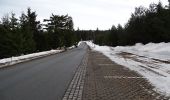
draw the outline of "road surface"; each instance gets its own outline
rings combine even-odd
[[[116,63],[112,61],[107,57],[101,53],[96,51],[89,51],[88,54],[88,61],[86,74],[83,92],[83,95],[82,100],[170,100],[170,97],[164,97],[166,96],[160,94],[159,92],[155,91],[154,87],[147,81],[147,79],[136,72],[127,68],[124,66],[119,65]]]
[[[73,49],[63,53],[57,54],[43,58],[34,60],[28,62],[22,63],[3,69],[0,70],[0,100],[60,100],[64,94],[66,90],[69,83],[73,77],[76,70],[87,50],[87,46],[86,44],[82,44],[82,45],[75,49]]]

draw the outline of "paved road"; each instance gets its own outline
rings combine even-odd
[[[54,55],[39,59],[19,64],[13,66],[5,69],[0,70],[0,100],[60,100],[64,94],[76,70],[87,50],[87,46],[86,44],[82,44],[81,46],[75,49],[62,53]]]

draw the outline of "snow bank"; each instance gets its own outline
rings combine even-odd
[[[73,46],[67,48],[70,49],[74,49],[75,48],[74,44]]]
[[[113,61],[116,63],[126,67],[137,72],[141,75],[143,76],[155,87],[154,90],[166,96],[170,96],[170,62],[167,61],[170,61],[170,43],[162,43],[154,44],[156,43],[151,43],[144,45],[139,43],[134,46],[119,46],[115,47],[103,46],[99,46],[94,44],[90,41],[87,42],[87,44],[94,50],[101,52],[108,57]],[[125,52],[129,55],[126,56],[130,56],[127,58],[123,57],[123,55],[119,55],[123,52]]]
[[[119,52],[120,51],[124,51],[135,54],[142,56],[145,56],[151,58],[163,60],[170,60],[170,43],[156,43],[158,44],[154,43],[150,43],[145,45],[138,43],[134,46],[128,46],[122,47],[124,46],[118,46],[114,48],[114,50]]]
[[[26,55],[19,56],[17,57],[13,57],[2,59],[0,59],[0,68],[5,67],[5,66],[14,64],[25,61],[33,59],[44,56],[53,54],[58,53],[64,50],[49,50],[51,51],[46,51],[42,52],[34,53]],[[68,49],[72,49],[76,47],[74,45],[70,47],[68,47]],[[79,44],[80,46],[81,41]]]
[[[46,51],[42,52],[34,53],[26,55],[24,55],[16,57],[6,58],[4,59],[0,59],[0,68],[3,67],[8,66],[6,65],[11,65],[21,62],[33,59],[40,57],[49,55],[61,52],[63,50],[49,50],[51,51]]]

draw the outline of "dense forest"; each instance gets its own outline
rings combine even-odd
[[[164,7],[160,1],[158,4],[153,4],[155,3],[150,4],[149,8],[142,7],[142,6],[135,8],[135,12],[131,14],[131,18],[130,18],[125,26],[120,26],[122,25],[115,26],[113,25],[110,30],[101,31],[97,29],[94,31],[88,30],[90,31],[77,30],[76,32],[81,34],[79,37],[81,36],[83,40],[94,40],[95,43],[101,45],[117,46],[120,45],[133,45],[136,43],[141,43],[145,44],[151,42],[157,43],[160,42],[170,42],[170,6],[166,6]]]
[[[22,13],[18,20],[13,12],[11,15],[5,15],[2,19],[0,23],[0,58],[8,57],[12,56],[16,56],[30,53],[43,51],[65,47],[65,48],[73,45],[77,42],[73,27],[73,22],[72,17],[71,17],[67,15],[54,15],[53,13],[49,19],[44,19],[44,23],[47,23],[45,24],[41,24],[40,21],[37,21],[37,15],[35,11],[31,11],[30,7],[29,9],[28,7],[26,14]]]
[[[78,41],[85,40],[93,40],[95,44],[112,46],[125,45],[133,45],[136,43],[141,43],[145,44],[151,42],[156,42],[154,43],[163,42],[170,42],[170,5],[164,7],[160,1],[158,4],[153,4],[155,3],[150,4],[149,8],[142,7],[142,6],[135,8],[135,12],[133,13],[125,26],[117,25],[119,26],[113,26],[108,30],[99,30],[98,28],[95,30],[74,30],[74,25],[72,17],[67,15],[56,15],[52,14],[50,18],[44,20],[45,25],[39,22],[41,21],[37,21],[37,16],[36,12],[28,8],[26,13],[22,13],[19,18],[16,18],[14,12],[9,15],[5,15],[0,21],[0,58],[2,58],[21,55],[36,52],[44,51],[53,49],[66,48],[70,46],[75,45]]]

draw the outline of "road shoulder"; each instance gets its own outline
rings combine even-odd
[[[101,53],[94,51],[90,51],[89,53],[88,60],[87,69],[84,86],[83,94],[82,99],[85,100],[167,100],[170,98],[165,98],[165,97],[159,94],[153,90],[154,87],[150,84],[149,83],[146,78],[143,77],[137,73],[126,68],[113,62],[108,58]]]
[[[86,53],[83,58],[83,59],[77,69],[74,76],[67,89],[64,95],[62,100],[82,100],[82,96],[83,92],[84,84],[86,72],[86,70],[88,59],[88,53]]]

